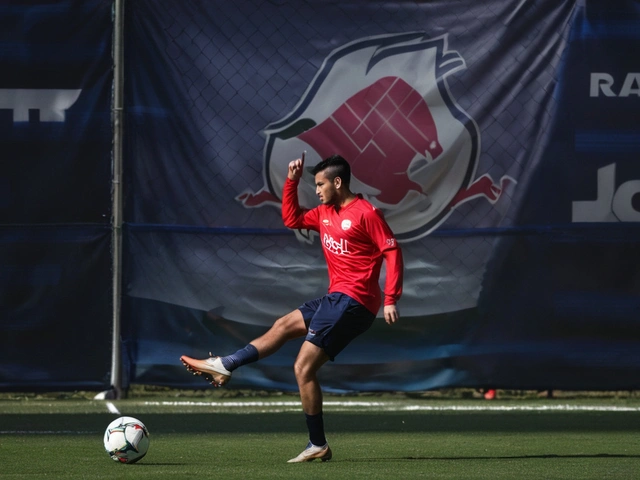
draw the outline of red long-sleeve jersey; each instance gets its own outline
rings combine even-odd
[[[287,178],[283,189],[282,208],[282,215],[285,226],[294,229],[318,230],[328,268],[329,282],[328,293],[340,292],[350,296],[376,315],[382,302],[379,281],[380,272],[383,258],[386,264],[386,275],[384,293],[384,305],[395,305],[402,294],[403,272],[403,262],[402,253],[395,236],[386,222],[382,213],[360,195],[352,202],[336,211],[334,206],[320,205],[310,210],[302,208],[299,204],[297,191],[299,182]]]

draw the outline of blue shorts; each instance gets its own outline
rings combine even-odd
[[[310,342],[324,350],[331,360],[339,353],[356,337],[370,328],[374,321],[376,316],[362,305],[347,295],[340,293],[332,293],[308,302],[299,307],[308,330],[305,340]]]

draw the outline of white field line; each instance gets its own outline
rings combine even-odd
[[[331,409],[372,409],[388,411],[431,411],[438,412],[442,411],[475,412],[488,412],[495,411],[499,412],[546,411],[567,411],[586,412],[591,411],[614,412],[640,412],[640,407],[611,406],[603,405],[572,405],[566,404],[544,405],[476,405],[472,406],[456,405],[429,405],[407,404],[386,402],[346,401],[348,402],[328,401],[322,404],[326,407],[334,407]],[[195,401],[177,401],[173,402],[165,401],[159,402],[151,401],[141,403],[146,406],[171,406],[194,407],[239,408],[301,408],[301,403],[297,401],[280,401],[268,402],[252,401],[248,402],[218,401],[207,402]]]
[[[115,414],[119,415],[121,414],[117,407],[111,402],[107,401],[105,403],[109,412]]]

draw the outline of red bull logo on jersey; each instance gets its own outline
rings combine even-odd
[[[348,249],[348,241],[345,239],[336,240],[330,235],[325,233],[323,239],[323,243],[325,248],[331,252],[335,254],[342,255],[347,255],[350,253]]]
[[[296,107],[282,119],[267,126],[265,130],[266,142],[264,153],[265,185],[259,192],[245,191],[236,198],[249,208],[271,205],[279,206],[288,163],[307,151],[303,181],[298,192],[301,205],[310,209],[318,204],[313,177],[309,171],[319,161],[336,153],[342,155],[352,166],[351,190],[361,194],[375,206],[381,209],[399,241],[408,241],[420,238],[437,228],[459,205],[473,198],[483,197],[492,203],[496,202],[511,179],[504,176],[497,185],[488,174],[475,179],[480,142],[477,125],[450,94],[446,77],[465,68],[465,62],[458,52],[448,49],[447,36],[428,38],[421,31],[406,34],[384,35],[360,39],[335,50],[328,56]]]

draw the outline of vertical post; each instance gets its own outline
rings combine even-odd
[[[114,0],[114,25],[113,48],[114,74],[112,119],[113,123],[113,155],[112,188],[112,241],[113,281],[112,285],[113,295],[113,324],[111,378],[111,398],[121,398],[122,394],[121,328],[122,244],[123,202],[122,184],[123,142],[123,119],[124,57],[123,52],[124,30],[124,0]]]

